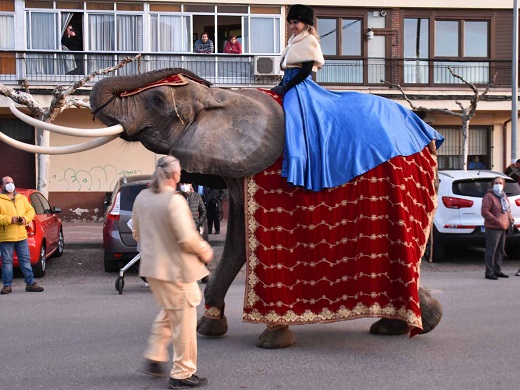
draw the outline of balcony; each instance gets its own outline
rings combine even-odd
[[[467,81],[476,85],[487,85],[497,72],[495,87],[511,88],[512,61],[460,61],[442,60],[370,58],[352,60],[327,60],[325,66],[317,73],[316,82],[326,86],[373,86],[382,85],[382,80],[405,86],[430,88],[434,86],[459,88],[463,81],[452,76],[448,67]],[[153,70],[175,67],[187,69],[217,86],[226,87],[271,87],[279,82],[277,55],[236,55],[158,54],[144,53],[138,61],[129,64],[114,73],[120,75],[131,75]],[[0,51],[0,82],[9,85],[20,85],[24,79],[32,86],[50,86],[67,83],[77,80],[81,75],[118,64],[123,58],[135,56],[135,53],[77,52],[30,52]],[[266,69],[259,66],[259,59],[269,60],[272,65]]]

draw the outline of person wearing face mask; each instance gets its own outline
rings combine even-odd
[[[13,269],[13,257],[14,251],[16,251],[21,270],[24,276],[27,292],[41,292],[45,289],[38,285],[34,280],[34,276],[30,262],[30,255],[25,226],[31,222],[35,215],[35,210],[25,196],[16,192],[14,183],[11,177],[7,176],[2,178],[2,192],[0,195],[0,254],[2,258],[2,277],[3,287],[0,292],[1,296],[12,292]]]
[[[491,280],[498,280],[498,278],[506,278],[510,277],[502,272],[501,267],[505,251],[506,232],[509,226],[510,222],[514,220],[511,213],[509,201],[504,191],[505,181],[503,177],[496,177],[493,181],[492,188],[487,191],[482,201],[481,214],[484,218],[484,223],[486,239],[485,262],[486,267],[485,274],[485,278]]]

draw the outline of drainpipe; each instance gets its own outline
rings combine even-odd
[[[503,123],[503,150],[506,151],[507,149],[507,127],[508,123],[512,121],[512,118],[510,118]],[[506,155],[506,153],[503,153],[503,163],[504,169],[501,171],[505,171],[505,169],[511,163],[508,163]]]
[[[518,0],[513,0],[513,48],[512,52],[513,56],[512,71],[512,115],[511,148],[511,163],[515,162],[517,158],[517,128],[518,110],[517,106],[518,100],[518,38],[519,29],[518,22],[519,17]]]

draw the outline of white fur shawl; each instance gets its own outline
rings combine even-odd
[[[324,60],[320,45],[315,36],[306,31],[302,31],[301,33],[295,36],[294,35],[289,39],[287,47],[284,50],[281,57],[283,66],[288,68],[297,66],[300,67],[302,62],[314,61],[313,72],[320,68],[324,64]]]

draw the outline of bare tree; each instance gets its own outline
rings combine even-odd
[[[471,119],[476,115],[477,103],[485,97],[489,91],[490,87],[494,84],[498,73],[494,74],[490,82],[482,93],[480,95],[478,89],[474,84],[470,83],[458,74],[454,73],[451,67],[447,67],[453,77],[460,80],[470,88],[474,92],[470,99],[470,103],[469,107],[464,107],[461,102],[456,100],[455,102],[460,108],[461,112],[457,112],[444,108],[428,108],[421,106],[415,106],[411,100],[408,97],[400,85],[383,80],[381,81],[384,83],[400,90],[404,98],[409,104],[413,111],[420,111],[438,113],[460,117],[462,120],[462,128],[463,142],[461,154],[463,158],[462,162],[464,171],[467,169],[467,165],[469,146],[469,126]]]
[[[141,53],[132,58],[128,57],[124,59],[115,66],[105,68],[94,71],[80,80],[73,83],[69,87],[57,86],[52,93],[53,98],[48,108],[42,107],[29,91],[29,86],[25,79],[22,85],[26,91],[19,91],[7,86],[0,84],[0,94],[9,98],[16,103],[26,106],[34,117],[44,122],[53,123],[57,116],[66,109],[73,107],[91,109],[88,100],[80,100],[75,98],[71,98],[70,95],[93,79],[97,76],[113,72],[140,58]],[[48,154],[38,154],[38,160],[37,189],[46,196],[48,195],[48,176],[50,159]],[[45,147],[49,146],[49,132],[41,129],[37,129],[36,145]]]

